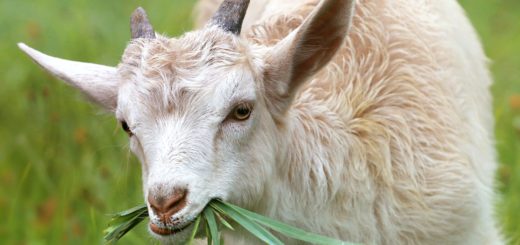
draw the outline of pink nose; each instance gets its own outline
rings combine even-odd
[[[186,201],[187,189],[175,189],[170,196],[153,195],[150,193],[148,197],[148,201],[151,207],[154,212],[159,218],[163,223],[170,223],[169,221],[170,217],[177,213],[186,206]]]

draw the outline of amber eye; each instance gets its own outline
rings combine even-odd
[[[242,121],[248,119],[251,113],[251,106],[248,104],[243,103],[245,104],[240,104],[234,108],[233,112],[232,113],[232,118],[236,120]]]
[[[126,122],[127,121],[122,121],[121,124],[122,127],[125,132],[130,136],[134,135],[133,134],[128,125]]]

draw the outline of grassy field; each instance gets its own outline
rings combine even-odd
[[[43,72],[18,50],[15,44],[21,41],[55,56],[113,65],[117,63],[129,37],[128,16],[136,6],[141,5],[147,9],[156,30],[175,36],[190,29],[192,0],[118,1],[90,0],[36,0],[28,1],[0,0],[0,106],[0,244],[97,244],[102,242],[102,232],[108,220],[107,214],[143,203],[139,163],[129,154],[126,137],[112,116],[85,102],[77,92]],[[520,244],[520,140],[520,0],[461,0],[483,40],[487,53],[493,62],[492,69],[496,81],[494,87],[497,145],[501,165],[497,175],[500,199],[497,203],[497,216],[505,234],[511,239],[510,244]],[[146,234],[145,225],[141,226],[124,238],[122,244],[143,244],[151,241]]]

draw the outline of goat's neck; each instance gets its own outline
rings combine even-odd
[[[287,120],[278,130],[276,146],[277,151],[274,175],[266,184],[265,198],[261,202],[260,211],[271,217],[298,224],[300,223],[299,219],[306,216],[301,214],[310,210],[318,210],[323,211],[323,205],[318,207],[318,204],[323,204],[324,198],[330,198],[327,183],[324,183],[322,169],[324,164],[327,164],[324,155],[328,154],[327,150],[322,148],[318,149],[314,147],[320,145],[317,141],[324,140],[328,140],[305,130],[317,127],[319,123],[311,120],[305,120],[298,115],[299,111],[290,112]]]

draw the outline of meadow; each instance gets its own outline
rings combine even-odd
[[[90,0],[34,0],[28,1],[0,0],[0,237],[0,244],[102,244],[102,233],[110,214],[143,203],[139,162],[129,153],[126,136],[112,116],[84,100],[78,92],[46,74],[17,49],[16,43],[22,41],[35,48],[55,56],[110,65],[117,64],[129,37],[129,17],[135,6],[142,6],[148,11],[151,21],[158,32],[176,36],[190,30],[193,0],[118,1]],[[490,60],[495,83],[492,89],[496,122],[496,144],[500,166],[497,172],[497,190],[496,215],[509,244],[520,244],[520,141],[520,0],[460,0],[481,37]],[[122,239],[121,244],[144,244],[153,242],[146,233],[146,226],[142,224]]]

